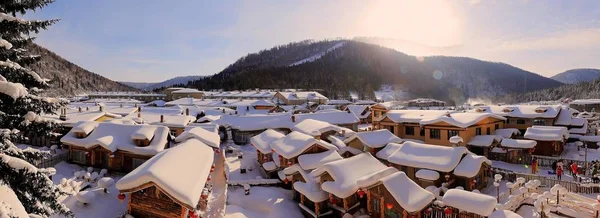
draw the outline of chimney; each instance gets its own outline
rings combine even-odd
[[[345,130],[343,130],[342,129],[341,134],[342,137],[345,136]]]
[[[160,118],[160,123],[164,123],[164,115],[161,115]]]
[[[225,113],[225,109],[223,107],[222,111],[223,115]]]
[[[190,115],[189,111],[190,113],[189,108],[186,108],[185,113],[185,115],[189,116]]]
[[[82,113],[80,112],[82,112],[82,108],[80,107],[78,107],[78,112]]]
[[[87,105],[86,107],[86,111],[89,111],[89,107]]]
[[[105,106],[101,105],[100,104],[99,111],[104,111],[104,107]]]
[[[120,104],[120,108],[123,108],[123,104]]]
[[[293,114],[291,117],[292,122],[295,123],[295,117]]]
[[[59,119],[65,121],[67,120],[66,113],[66,108],[61,108],[61,110],[60,114]]]

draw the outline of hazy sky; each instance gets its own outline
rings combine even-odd
[[[443,1],[414,0],[366,1],[362,0],[296,1],[224,1],[166,0],[58,0],[49,6],[26,17],[39,19],[60,18],[60,22],[39,35],[37,42],[82,67],[114,80],[127,81],[161,81],[175,76],[188,75],[210,75],[218,72],[243,55],[282,44],[307,39],[319,40],[341,37],[374,36],[413,42],[413,46],[402,43],[394,45],[397,50],[414,55],[432,55],[437,54],[472,57],[492,61],[504,62],[546,76],[550,76],[568,69],[577,68],[600,68],[600,0],[551,0],[547,1],[525,0],[487,0]]]

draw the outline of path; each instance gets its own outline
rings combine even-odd
[[[207,218],[217,218],[224,217],[225,213],[225,208],[227,197],[227,181],[224,175],[225,169],[224,164],[225,160],[223,156],[223,151],[219,155],[215,154],[215,158],[214,161],[215,165],[215,169],[211,176],[211,181],[213,184],[213,189],[208,198],[208,205],[207,209],[205,213]]]

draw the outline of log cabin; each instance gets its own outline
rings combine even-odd
[[[260,168],[264,171],[264,175],[267,175],[268,179],[276,175],[275,169],[269,168],[269,170],[265,169],[262,165],[268,162],[273,162],[273,153],[270,144],[275,141],[286,136],[282,133],[271,129],[269,129],[255,136],[250,139],[251,146],[256,147],[257,157],[257,161]]]
[[[179,143],[184,142],[190,139],[196,139],[209,146],[218,149],[220,145],[221,141],[220,137],[218,133],[218,129],[217,125],[208,124],[204,126],[188,126],[185,131],[175,138],[175,142]]]
[[[399,171],[395,170],[387,170],[360,178],[357,182],[361,189],[366,191],[367,204],[366,208],[371,217],[377,218],[398,217],[413,217],[420,218],[422,210],[426,209],[435,199],[434,194],[424,189],[407,177],[405,173]]]
[[[533,140],[537,142],[537,144],[532,154],[536,155],[547,156],[559,156],[563,153],[565,143],[569,136],[569,133],[566,127],[535,126],[528,127],[524,135],[525,139]]]
[[[251,138],[259,134],[268,129],[271,129],[287,133],[290,133],[290,128],[294,125],[293,116],[287,113],[282,114],[254,115],[237,116],[235,115],[224,115],[214,123],[231,128],[232,139],[236,145],[244,145],[249,143]]]
[[[123,194],[129,194],[127,210],[129,214],[135,217],[163,217],[167,218],[178,217],[187,217],[191,214],[199,214],[206,209],[209,194],[210,190],[208,186],[213,164],[214,156],[213,150],[210,146],[206,145],[197,139],[190,139],[170,149],[155,156],[133,171],[127,174],[116,183],[116,188]],[[176,173],[167,169],[177,169]]]
[[[328,100],[328,98],[318,92],[312,91],[298,91],[296,92],[276,92],[273,97],[278,103],[288,105],[296,105],[307,104],[307,102],[313,102],[319,104],[325,104]]]
[[[270,145],[273,153],[277,154],[278,159],[263,164],[263,169],[270,171],[276,170],[279,171],[298,162],[298,158],[300,155],[307,154],[319,153],[331,150],[338,151],[337,147],[324,141],[296,131],[294,131],[283,137],[274,141]]]
[[[195,116],[190,116],[190,110],[186,109],[184,113],[178,108],[152,108],[146,107],[140,109],[137,114],[132,114],[127,117],[132,119],[139,124],[143,124],[158,125],[168,127],[172,136],[179,136],[185,129],[188,125],[192,123],[196,120]]]
[[[520,131],[518,129],[514,128],[503,128],[501,129],[497,129],[492,133],[495,135],[505,138],[513,139],[519,136],[520,135]]]
[[[479,156],[474,154],[466,154],[454,170],[453,174],[456,176],[456,186],[462,186],[466,191],[481,190],[487,188],[488,184],[488,179],[492,175],[488,175],[492,162],[483,156]]]
[[[352,157],[327,163],[317,168],[309,174],[317,179],[322,190],[328,193],[329,200],[327,203],[332,210],[334,216],[339,217],[346,213],[352,214],[362,208],[366,208],[366,196],[357,194],[359,188],[356,181],[360,178],[371,174],[390,169],[377,160],[369,153],[363,153]]]
[[[373,129],[387,129],[395,135],[403,139],[411,139],[425,141],[425,129],[421,128],[420,121],[423,119],[433,118],[445,115],[451,111],[435,110],[389,110],[385,114],[373,117]],[[373,113],[377,113],[377,108],[373,109],[376,105],[372,107]]]
[[[369,152],[374,155],[381,150],[385,146],[390,143],[399,143],[403,140],[396,136],[387,129],[383,129],[379,130],[362,132],[359,132],[344,140],[344,143],[348,146],[364,152]]]
[[[504,122],[506,118],[496,115],[488,113],[479,113],[466,112],[462,113],[448,113],[443,116],[433,117],[420,120],[420,124],[425,131],[425,143],[430,144],[448,146],[453,146],[449,139],[453,136],[460,136],[465,142],[469,142],[474,137],[480,135],[490,135],[497,129],[504,128]]]
[[[353,131],[358,131],[358,124],[360,123],[360,119],[350,111],[324,111],[326,112],[304,113],[292,115],[294,116],[293,121],[296,122],[301,122],[307,119],[311,119],[325,122],[342,127],[350,129]]]
[[[360,120],[360,124],[368,124],[372,123],[372,119],[370,106],[368,105],[347,105],[345,109],[347,112],[348,110],[350,111],[356,115],[359,119]]]
[[[486,113],[490,113],[507,118],[504,127],[505,128],[517,128],[523,136],[527,128],[535,125],[540,126],[553,126],[558,115],[562,108],[560,105],[504,105],[502,106],[480,106],[474,109],[473,112]]]
[[[519,164],[523,162],[519,160],[524,156],[531,154],[534,150],[537,143],[536,141],[530,140],[517,139],[513,139],[503,138],[499,146],[495,147],[492,151],[487,157],[494,160],[503,161],[508,163]]]
[[[69,152],[68,160],[73,163],[123,172],[129,172],[136,168],[150,158],[168,147],[168,138],[169,131],[167,127],[151,125],[129,125],[100,122],[80,122],[64,136],[61,139],[61,143],[68,146]]]
[[[322,121],[311,119],[306,119],[299,122],[292,126],[291,131],[297,131],[328,142],[332,142],[328,139],[330,135],[331,136],[336,136],[345,139],[357,133],[352,130],[344,127],[342,127]]]
[[[490,155],[492,149],[499,145],[502,140],[502,136],[492,135],[478,135],[472,138],[471,139],[471,140],[466,143],[466,148],[467,146],[468,150],[478,155],[482,155],[486,157]]]

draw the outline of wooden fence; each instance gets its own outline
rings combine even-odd
[[[44,168],[53,167],[57,164],[62,161],[67,161],[68,157],[68,153],[66,152],[58,154],[50,156],[52,157],[34,161],[33,165],[39,168]]]
[[[554,162],[561,160],[566,167],[573,162],[582,167],[586,166],[585,165],[585,161],[569,159],[566,158],[556,157],[541,156],[525,154],[520,155],[518,158],[508,161],[506,155],[508,154],[498,153],[492,153],[488,156],[490,160],[495,160],[507,162],[514,164],[531,165],[534,157],[536,158],[538,163],[538,167],[544,167],[551,168]],[[588,160],[588,162],[590,161],[592,160]]]
[[[589,194],[600,193],[600,184],[582,183],[574,181],[560,180],[543,176],[531,174],[521,173],[509,171],[503,169],[497,168],[492,168],[493,174],[499,174],[503,175],[503,180],[515,182],[517,177],[522,177],[528,181],[531,180],[538,180],[541,182],[541,186],[550,188],[557,184],[559,184],[564,187],[571,192]]]

